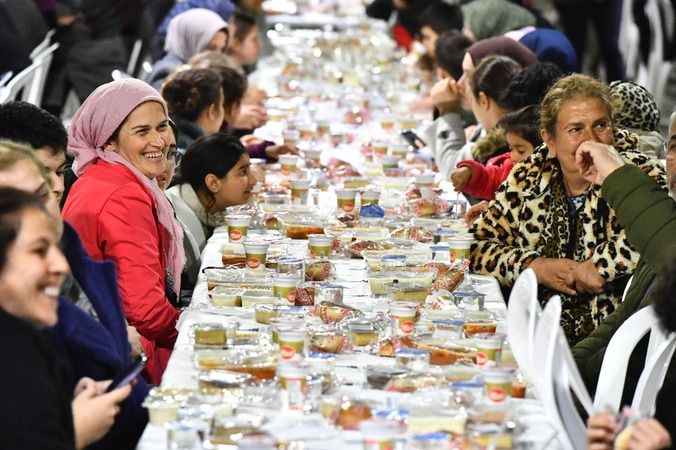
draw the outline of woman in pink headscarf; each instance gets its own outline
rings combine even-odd
[[[164,80],[180,66],[187,63],[195,55],[204,50],[223,52],[228,45],[228,24],[216,13],[210,10],[202,8],[195,8],[184,12],[173,18],[169,24],[165,45],[166,55],[154,64],[153,71],[149,78],[149,83],[154,87],[159,90]]]
[[[180,278],[184,260],[181,228],[174,218],[172,207],[154,180],[164,170],[171,132],[165,103],[157,91],[138,79],[125,79],[102,85],[89,96],[74,117],[69,130],[69,150],[75,157],[74,170],[79,178],[71,190],[62,215],[77,231],[89,254],[96,260],[112,260],[116,263],[118,284],[127,321],[140,332],[144,349],[148,356],[147,373],[152,384],[159,384],[177,335],[175,326],[179,313],[174,306],[180,290]]]

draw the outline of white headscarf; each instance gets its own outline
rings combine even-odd
[[[201,8],[195,8],[184,12],[173,18],[169,24],[165,44],[165,50],[179,57],[183,62],[187,62],[191,57],[204,50],[217,32],[228,28],[227,23],[216,13],[210,10]]]

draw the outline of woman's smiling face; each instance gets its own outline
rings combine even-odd
[[[129,114],[119,130],[117,140],[106,145],[106,150],[116,152],[127,160],[146,177],[153,179],[162,173],[166,166],[166,156],[170,141],[170,129],[167,116],[164,109],[160,103],[153,101],[148,101],[138,106]]]

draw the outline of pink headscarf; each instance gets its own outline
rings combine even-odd
[[[165,242],[163,250],[168,269],[173,277],[173,285],[177,295],[180,294],[181,273],[184,265],[183,234],[181,227],[175,219],[173,208],[155,181],[150,179],[144,175],[126,159],[115,152],[102,150],[104,146],[113,134],[135,108],[144,102],[153,101],[161,104],[166,114],[167,110],[165,102],[156,90],[141,80],[130,78],[115,81],[99,86],[85,101],[74,116],[69,127],[68,149],[75,159],[72,170],[80,177],[94,161],[99,160],[122,165],[129,169],[152,195],[160,224],[171,235],[171,242]]]
[[[191,58],[198,53],[206,49],[209,43],[216,33],[221,30],[227,29],[228,25],[221,16],[210,10],[202,8],[195,8],[186,11],[178,15],[171,20],[168,27],[165,45],[165,50],[180,58],[183,62],[187,62]]]

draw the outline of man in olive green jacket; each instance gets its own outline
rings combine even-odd
[[[627,234],[628,240],[641,255],[639,265],[634,273],[632,282],[623,303],[593,333],[573,347],[573,354],[589,391],[594,394],[605,351],[611,337],[628,317],[641,308],[651,303],[651,287],[666,258],[676,253],[676,202],[649,177],[636,166],[626,164],[613,148],[599,143],[584,142],[577,150],[576,157],[579,167],[589,181],[602,185],[602,195],[617,215]],[[647,337],[639,345],[630,360],[623,399],[631,399],[638,378],[643,367],[647,342]],[[671,192],[676,192],[676,114],[673,114],[669,134],[667,162],[668,181]]]

